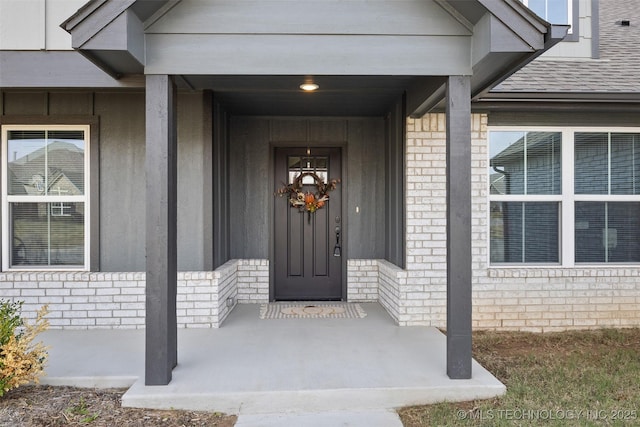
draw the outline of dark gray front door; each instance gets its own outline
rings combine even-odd
[[[341,196],[343,183],[339,183],[336,188],[328,193],[330,199],[314,212],[310,212],[303,208],[292,206],[289,194],[275,198],[275,211],[274,296],[276,300],[343,300],[342,287],[342,223]],[[317,183],[320,179],[325,183],[332,179],[341,179],[341,148],[276,148],[275,153],[275,181],[276,191],[300,177],[301,193],[318,195]]]

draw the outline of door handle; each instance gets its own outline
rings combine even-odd
[[[335,229],[336,242],[334,247],[333,256],[336,257],[340,257],[341,255],[340,234],[341,234],[340,227],[341,226],[336,226]]]

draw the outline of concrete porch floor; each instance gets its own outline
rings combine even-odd
[[[42,340],[51,347],[47,376],[42,379],[43,384],[99,387],[131,387],[123,397],[123,406],[169,409],[213,410],[233,414],[259,414],[381,410],[442,401],[459,401],[498,396],[505,392],[505,386],[474,361],[472,380],[450,380],[446,374],[446,338],[437,329],[428,327],[398,327],[378,303],[361,304],[368,316],[361,319],[297,319],[259,320],[259,305],[237,305],[220,329],[181,329],[178,333],[178,366],[174,369],[172,382],[167,386],[144,386],[144,330],[97,330],[47,331]]]

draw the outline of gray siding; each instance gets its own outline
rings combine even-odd
[[[272,146],[305,146],[309,145],[342,146],[346,165],[343,175],[343,189],[348,192],[346,205],[343,205],[343,213],[347,218],[347,257],[352,258],[385,258],[385,124],[383,118],[364,118],[344,119],[322,118],[311,119],[295,118],[268,118],[239,116],[231,119],[230,138],[231,258],[269,258],[269,228],[270,208],[273,202],[273,182],[270,160]]]
[[[348,258],[385,258],[387,237],[385,232],[387,209],[386,183],[385,122],[383,118],[317,119],[240,117],[229,119],[217,103],[212,110],[210,96],[197,93],[180,93],[178,107],[178,266],[182,271],[209,269],[231,258],[269,258],[269,221],[273,198],[273,183],[271,163],[271,147],[277,145],[331,145],[344,147],[343,189],[348,192],[343,211],[347,219],[346,244]],[[2,92],[4,115],[30,115],[36,124],[38,116],[94,115],[99,121],[100,145],[100,270],[105,271],[145,271],[145,170],[144,92],[140,91],[113,91],[94,92],[70,91],[46,92],[36,91]],[[220,184],[215,199],[212,182]]]
[[[183,0],[145,30],[146,56],[145,72],[149,74],[294,74],[413,75],[441,75],[470,73],[471,32],[433,1],[418,0],[380,1],[370,2],[333,0],[320,2],[262,1],[241,2],[230,0]]]
[[[144,169],[145,147],[144,93],[140,91],[74,92],[8,91],[2,93],[3,115],[28,115],[36,125],[40,116],[94,115],[99,119],[100,147],[100,270],[105,271],[145,271],[145,173]],[[204,198],[211,194],[210,184],[203,181],[205,138],[202,116],[203,110],[202,93],[186,93],[179,96],[178,117],[178,265],[180,270],[200,270],[204,268],[205,244],[204,222],[211,219],[204,214]]]

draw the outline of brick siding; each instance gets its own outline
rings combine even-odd
[[[640,269],[627,267],[589,268],[530,267],[526,268],[491,268],[488,264],[488,195],[486,115],[474,114],[472,120],[472,249],[473,281],[473,325],[474,329],[521,330],[538,332],[607,327],[640,327]],[[425,324],[446,327],[446,204],[445,157],[446,149],[445,114],[429,114],[419,119],[407,119],[407,293],[400,292],[398,323],[402,325]]]
[[[42,305],[49,304],[48,318],[52,329],[127,329],[144,328],[145,316],[145,273],[119,273],[23,272],[0,273],[1,297],[24,302],[23,315],[27,318],[35,318],[35,313]],[[237,302],[268,302],[268,260],[232,260],[212,272],[179,272],[177,287],[177,319],[179,328],[196,328],[219,327]]]

